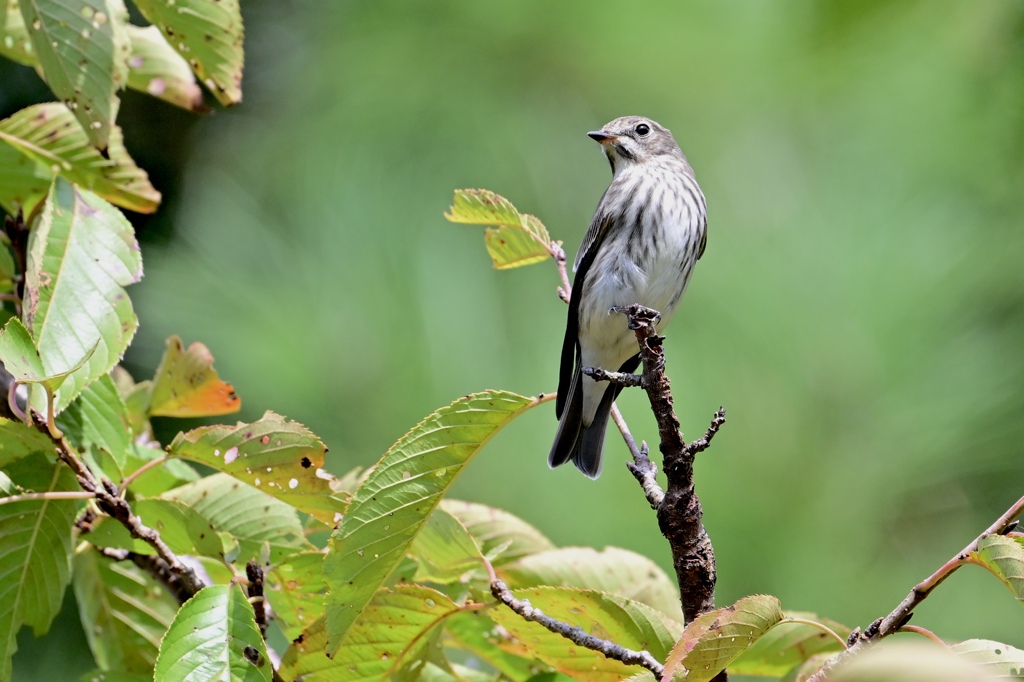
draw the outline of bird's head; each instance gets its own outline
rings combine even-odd
[[[669,130],[653,120],[637,116],[628,116],[615,119],[596,131],[588,132],[590,137],[600,143],[611,165],[613,173],[617,173],[630,165],[646,163],[661,155],[681,155],[681,151]]]

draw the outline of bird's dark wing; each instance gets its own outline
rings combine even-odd
[[[701,235],[697,256],[698,261],[704,254],[707,243],[707,235],[706,222],[704,222],[701,227]]]
[[[587,274],[605,237],[613,220],[599,210],[591,224],[576,260],[575,273],[569,305],[566,327],[561,356],[558,389],[556,400],[556,417],[561,418],[576,368],[578,345],[579,306]]]

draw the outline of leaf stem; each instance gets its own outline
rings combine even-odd
[[[130,474],[124,477],[119,486],[120,492],[119,496],[123,498],[127,488],[131,483],[144,473],[157,467],[168,461],[172,457],[168,454],[154,459],[147,462]]]
[[[0,506],[25,501],[38,501],[68,499],[90,499],[95,497],[95,493],[84,491],[52,491],[54,492],[27,493],[9,496],[0,498]]]
[[[944,641],[931,631],[923,627],[912,625],[904,625],[897,630],[897,632],[902,632],[915,633],[925,637],[931,640],[945,648],[949,647]]]
[[[788,623],[794,623],[807,625],[823,631],[839,643],[844,650],[847,646],[846,640],[833,630],[824,624],[813,620],[796,617],[786,617],[777,624],[776,626]]]

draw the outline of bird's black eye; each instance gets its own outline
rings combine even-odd
[[[650,127],[644,123],[640,123],[633,129],[637,135],[642,137],[648,135],[650,132]]]

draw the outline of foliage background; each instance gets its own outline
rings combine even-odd
[[[720,567],[719,602],[758,592],[777,594],[787,608],[812,609],[853,626],[880,616],[1021,494],[1024,426],[1024,163],[1024,7],[1018,2],[780,0],[774,3],[657,2],[634,6],[605,2],[374,3],[246,0],[246,102],[201,120],[128,92],[120,116],[129,149],[167,199],[155,218],[138,218],[147,277],[131,291],[142,325],[127,361],[137,375],[150,375],[169,333],[206,343],[245,401],[240,419],[255,419],[268,407],[303,422],[327,442],[333,472],[373,463],[396,438],[433,409],[471,391],[500,387],[526,394],[554,390],[565,311],[551,266],[493,272],[478,232],[443,220],[454,187],[487,187],[540,217],[573,255],[608,177],[607,165],[584,133],[619,115],[642,112],[673,128],[707,195],[711,214],[709,246],[668,339],[670,369],[685,430],[695,437],[720,403],[728,407],[730,422],[699,464],[698,482]],[[460,480],[454,496],[508,508],[562,544],[627,546],[670,567],[667,548],[635,483],[620,466],[626,448],[610,435],[605,475],[594,483],[567,469],[549,472],[544,459],[556,426],[550,409],[530,413],[497,438]],[[968,568],[937,591],[914,618],[947,638],[988,637],[1022,647],[1020,612],[993,578]],[[64,679],[92,668],[72,603],[46,640],[23,631],[14,665],[16,680]],[[49,97],[33,71],[4,62],[0,67],[0,115]],[[635,434],[655,436],[642,394],[621,400]]]

